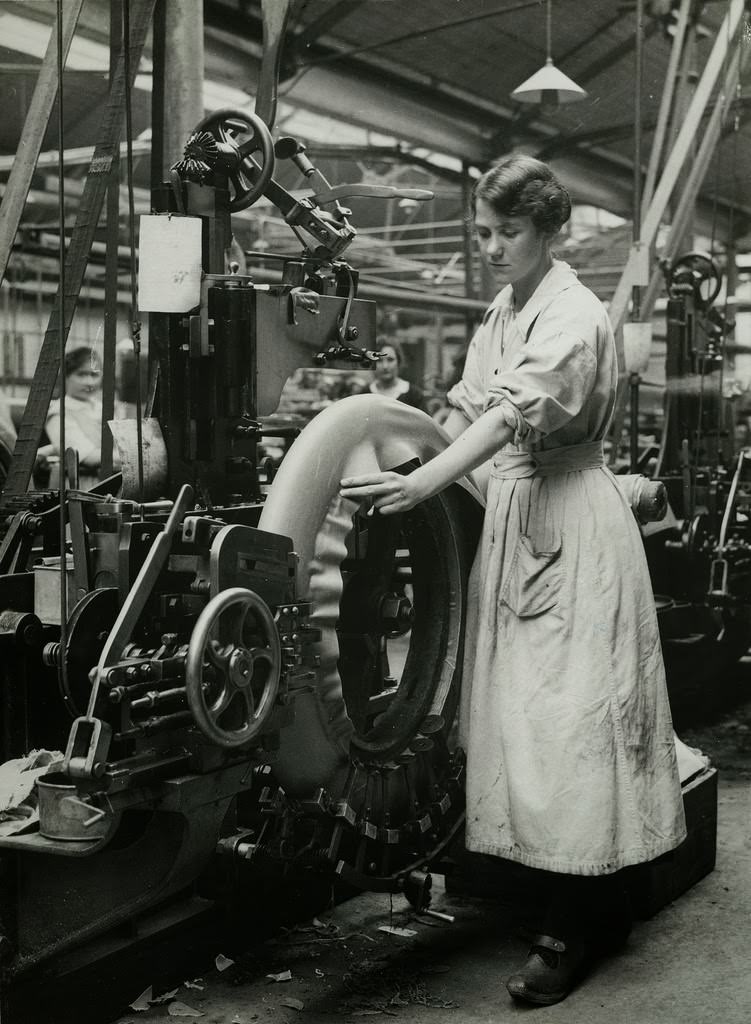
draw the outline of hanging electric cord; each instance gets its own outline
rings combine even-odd
[[[735,211],[737,200],[738,178],[737,174],[738,162],[738,141],[740,126],[740,117],[742,98],[742,87],[740,79],[736,85],[735,108],[733,119],[733,135],[731,169],[731,190],[728,229],[728,237],[731,241],[733,259],[735,259],[735,248],[734,244],[735,230]],[[722,342],[724,347],[729,320],[729,288],[731,281],[729,270],[729,266],[726,266],[726,286],[722,318]],[[724,359],[720,371],[720,382],[721,390],[724,385]],[[718,445],[719,443],[719,423],[718,425]],[[745,35],[746,45],[748,40]]]
[[[410,41],[415,38],[423,39],[429,34],[487,19],[512,13],[539,5],[542,0],[521,0],[506,6],[463,17],[431,26],[422,26],[418,29],[402,35],[327,54],[304,63],[277,93],[280,98],[285,97],[300,81],[305,74],[321,65],[328,64],[381,49],[387,49],[395,45]]]
[[[720,162],[719,155],[722,144],[722,139],[720,135],[716,155],[716,171],[711,232],[710,254],[714,256],[717,227],[719,198],[719,176]],[[715,440],[717,460],[719,464],[720,441],[722,424],[722,407],[724,383],[724,357],[719,363],[718,384],[718,408],[719,412],[716,418],[716,433]],[[723,63],[722,82],[727,81],[731,43],[728,25],[727,45]],[[734,197],[731,197],[731,205],[729,215],[728,237],[732,240]],[[726,319],[724,316],[722,333],[720,345],[724,350]],[[727,314],[727,286],[729,282],[726,266],[726,293],[724,314]],[[722,103],[724,98],[721,92],[717,99],[717,103]]]
[[[58,87],[57,108],[58,148],[59,268],[58,336],[60,369],[57,376],[60,383],[59,412],[59,530],[60,562],[60,644],[61,656],[58,668],[60,688],[64,700],[69,701],[66,652],[68,640],[67,534],[66,461],[64,457],[66,442],[65,365],[66,331],[65,326],[66,281],[65,268],[66,252],[65,217],[63,77],[64,65],[62,30],[62,0],[56,1],[57,62]]]
[[[695,442],[695,460],[698,464],[700,454],[700,450],[703,439],[703,430],[702,425],[704,410],[704,393],[706,374],[706,361],[702,359],[699,381],[699,397],[697,423],[697,428]],[[691,484],[691,515],[696,508],[697,500],[698,474],[695,470]]]
[[[140,365],[141,349],[141,322],[138,318],[136,263],[135,217],[133,171],[132,124],[130,53],[130,34],[129,3],[123,4],[123,56],[126,86],[125,91],[126,178],[128,201],[128,228],[130,255],[131,329],[135,361],[135,386],[138,492],[138,504],[143,507],[144,485],[142,403],[141,398],[141,369]]]

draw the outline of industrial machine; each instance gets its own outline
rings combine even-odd
[[[698,682],[706,683],[708,668],[716,675],[731,666],[749,647],[751,616],[751,533],[748,508],[751,501],[749,449],[737,446],[734,434],[735,402],[725,388],[725,343],[732,326],[724,312],[715,305],[723,279],[716,260],[704,252],[689,252],[664,265],[668,298],[666,310],[666,386],[660,450],[644,452],[641,468],[664,484],[671,513],[666,519],[645,529],[645,544],[656,598],[669,685],[675,707],[684,697],[693,695]]]
[[[482,519],[479,496],[470,483],[452,488],[401,518],[375,518],[338,495],[339,479],[359,465],[406,469],[444,447],[447,440],[426,414],[371,395],[346,399],[320,415],[295,442],[278,470],[262,455],[264,436],[290,430],[267,425],[287,376],[301,363],[374,359],[375,304],[357,298],[357,273],[342,257],[355,232],[342,201],[355,194],[399,195],[383,186],[327,186],[303,199],[295,199],[273,179],[275,160],[292,159],[310,168],[302,146],[287,138],[273,145],[267,125],[256,115],[223,109],[197,125],[182,159],[153,198],[155,238],[187,229],[195,243],[198,295],[176,301],[167,286],[151,307],[150,346],[159,365],[152,417],[119,425],[123,472],[89,492],[76,490],[74,458],[62,504],[54,492],[3,498],[4,537],[0,551],[0,660],[3,688],[2,761],[25,757],[34,748],[52,752],[53,765],[37,779],[38,813],[6,824],[0,843],[5,872],[0,904],[5,981],[74,948],[109,940],[126,921],[132,930],[156,911],[188,916],[211,902],[233,903],[259,870],[283,880],[322,872],[351,889],[401,890],[448,845],[463,822],[463,760],[452,730],[457,705],[469,568]],[[251,204],[265,192],[301,239],[299,259],[280,258],[278,284],[260,286],[227,264],[231,211]],[[140,266],[149,265],[147,229],[142,225]]]
[[[224,108],[198,123],[168,179],[153,190],[153,213],[141,223],[140,265],[165,272],[147,305],[155,386],[146,418],[115,425],[123,471],[89,491],[78,490],[74,455],[59,493],[8,489],[0,499],[0,677],[3,686],[0,761],[24,760],[37,777],[34,797],[0,823],[0,962],[5,987],[75,950],[111,949],[159,926],[252,898],[254,886],[326,877],[347,888],[406,893],[424,903],[425,870],[446,851],[463,826],[463,756],[455,735],[470,568],[482,519],[482,498],[469,480],[454,486],[401,517],[379,518],[338,495],[341,477],[376,467],[405,471],[446,447],[446,437],[424,413],[370,395],[345,399],[318,415],[302,432],[269,423],[286,379],[297,366],[334,360],[366,365],[375,357],[375,305],[357,297],[358,274],[344,256],[356,232],[345,201],[359,196],[428,199],[429,193],[372,185],[329,185],[294,138],[271,139],[272,118]],[[721,432],[700,397],[700,438],[684,393],[669,396],[670,423],[654,476],[666,486],[678,524],[645,537],[667,642],[689,648],[695,636],[736,649],[747,634],[746,454],[732,467],[706,439]],[[703,270],[691,257],[672,267],[669,354],[679,377],[716,373],[715,321],[700,292]],[[229,261],[231,212],[249,207],[263,195],[274,204],[301,243],[297,257],[279,256],[277,280],[260,284]],[[310,195],[294,197],[273,178],[276,163],[293,160],[310,186]],[[279,468],[264,456],[264,439],[280,435],[293,442]]]

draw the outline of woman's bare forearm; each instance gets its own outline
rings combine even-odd
[[[474,470],[513,438],[513,429],[506,423],[502,410],[496,407],[487,411],[471,424],[443,451],[422,466],[405,476],[393,472],[377,473],[348,478],[341,481],[341,496],[354,500],[369,499],[385,514],[404,511],[442,491],[447,486]]]
[[[502,410],[496,407],[487,411],[460,433],[449,447],[413,472],[412,476],[417,478],[415,482],[423,494],[422,500],[432,496],[478,467],[513,438],[513,430],[506,422]]]

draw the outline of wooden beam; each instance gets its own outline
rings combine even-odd
[[[641,247],[648,249],[653,243],[662,218],[686,158],[700,126],[701,120],[728,54],[730,43],[735,37],[743,14],[744,0],[730,0],[728,12],[718,31],[714,46],[706,64],[682,125],[651,201],[642,219],[640,237]],[[613,328],[618,336],[626,315],[632,287],[638,282],[641,254],[633,246],[626,265],[616,288],[609,311]],[[622,350],[618,355],[622,360]]]
[[[357,9],[363,5],[364,0],[335,0],[326,10],[316,18],[307,24],[304,30],[297,34],[295,41],[297,52],[301,53],[322,35],[343,19],[351,16]]]
[[[13,459],[3,492],[3,499],[26,492],[30,480],[49,405],[60,371],[60,331],[61,321],[66,338],[71,325],[108,184],[113,157],[118,149],[122,132],[126,89],[132,89],[151,20],[155,0],[133,0],[129,54],[130,79],[126,81],[125,52],[121,53],[112,82],[106,110],[102,119],[101,135],[92,159],[65,261],[65,291],[59,287],[40,351],[33,384],[18,433]]]
[[[721,135],[723,124],[735,100],[735,92],[741,73],[749,58],[749,48],[744,46],[738,48],[729,67],[722,91],[702,136],[702,140],[674,215],[674,219],[664,246],[665,257],[671,260],[677,256],[676,247],[683,235],[690,218],[700,186],[707,173]],[[658,267],[653,273],[644,300],[642,313],[645,318],[650,316],[659,293],[662,280],[662,272]]]
[[[643,192],[642,204],[645,209],[650,202],[653,194],[672,105],[678,68],[683,47],[690,8],[693,0],[682,0],[680,8],[663,89]]]
[[[19,142],[18,150],[11,164],[11,172],[0,210],[0,283],[4,277],[14,239],[20,223],[32,178],[58,90],[57,49],[57,32],[54,25],[41,67]],[[63,15],[61,32],[63,61],[67,58],[77,22],[84,0],[69,0]]]
[[[70,167],[90,164],[94,151],[95,146],[85,146],[65,150],[63,154],[63,162],[65,166]],[[47,167],[57,167],[59,156],[56,149],[38,153],[35,165],[36,169]],[[151,142],[147,140],[135,140],[132,149],[134,157],[148,155],[151,151]],[[15,168],[18,159],[17,155],[0,155],[0,172],[10,171]],[[120,147],[120,156],[126,156],[126,147],[124,143]],[[6,193],[11,184],[12,174],[6,186]],[[4,217],[5,204],[4,200],[2,209]]]

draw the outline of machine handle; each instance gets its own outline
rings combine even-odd
[[[68,802],[78,807],[95,811],[92,815],[81,823],[84,828],[88,828],[105,817],[106,811],[103,809],[94,807],[90,804],[75,797],[71,796],[66,798]]]
[[[422,201],[432,200],[435,196],[432,191],[423,189],[403,188],[398,188],[391,186],[362,183],[354,184],[338,185],[309,197],[317,204],[323,204],[351,197],[386,198],[401,198]]]

